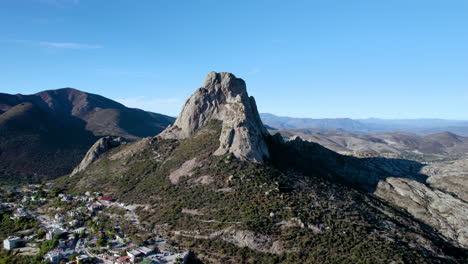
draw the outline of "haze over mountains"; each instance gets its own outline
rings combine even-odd
[[[71,172],[92,144],[101,136],[117,136],[132,140],[157,134],[173,122],[174,118],[137,109],[128,108],[121,104],[101,96],[87,93],[71,88],[44,91],[31,95],[18,94],[14,95],[0,93],[0,178],[4,180],[8,179],[18,182],[25,179],[33,181],[40,179],[51,179]]]
[[[382,119],[374,118],[362,119],[340,118],[324,118],[320,119],[306,118],[298,118],[282,116],[278,116],[267,113],[261,113],[260,115],[263,122],[269,127],[279,129],[292,129],[315,128],[321,128],[338,129],[350,132],[359,133],[380,133],[394,131],[403,131],[421,134],[428,134],[442,132],[451,132],[463,136],[468,136],[468,121],[462,120],[428,119]]]

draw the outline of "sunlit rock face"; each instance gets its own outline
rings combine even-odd
[[[241,78],[236,78],[233,74],[225,72],[210,72],[205,79],[201,87],[195,91],[193,95],[188,99],[173,126],[169,127],[158,136],[162,138],[170,138],[181,139],[186,138],[194,134],[197,129],[205,125],[211,120],[216,119],[222,121],[222,130],[220,138],[220,145],[214,154],[219,156],[230,152],[240,159],[258,162],[262,162],[269,154],[264,138],[268,134],[260,119],[254,98],[248,96],[245,83]]]

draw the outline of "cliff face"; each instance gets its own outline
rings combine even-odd
[[[169,127],[158,136],[167,139],[171,138],[180,139],[186,138],[194,134],[196,130],[214,119],[222,121],[222,131],[219,139],[220,143],[219,147],[214,154],[219,155],[230,153],[243,160],[262,162],[269,154],[264,138],[268,134],[260,119],[254,98],[248,96],[245,83],[242,79],[236,78],[233,74],[225,72],[218,73],[214,72],[210,72],[199,89],[188,99],[174,125]]]
[[[111,148],[119,146],[123,141],[124,140],[120,137],[114,137],[108,136],[99,139],[88,151],[83,159],[80,163],[73,171],[71,175],[73,175],[80,172],[84,170],[96,160],[100,157],[100,155],[106,152]]]

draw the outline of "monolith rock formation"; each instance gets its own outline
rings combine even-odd
[[[220,143],[219,148],[215,151],[214,155],[222,155],[227,153],[231,153],[239,159],[257,162],[261,162],[270,155],[264,139],[268,133],[261,121],[254,98],[248,96],[245,83],[241,78],[236,78],[233,74],[225,72],[210,72],[199,89],[188,99],[174,124],[162,132],[159,137],[167,139],[172,138],[177,139],[181,139],[189,137],[211,120],[218,120],[222,121],[222,131],[219,139]]]
[[[106,152],[110,149],[118,146],[124,141],[121,137],[117,137],[107,136],[99,139],[88,151],[83,159],[80,163],[73,171],[70,175],[73,175],[80,172],[84,170],[91,164],[100,157],[100,155]]]

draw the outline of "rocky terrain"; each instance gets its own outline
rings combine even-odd
[[[370,167],[378,168],[386,173],[388,177],[379,177],[373,193],[382,198],[406,210],[416,218],[434,227],[461,246],[467,247],[468,231],[466,224],[468,220],[468,214],[466,186],[468,186],[468,138],[462,137],[449,132],[444,132],[422,136],[405,132],[360,135],[342,131],[302,129],[271,131],[271,133],[279,133],[287,140],[295,141],[299,137],[317,143],[342,154],[359,157]],[[403,159],[416,161],[415,163],[406,165],[395,161]],[[383,162],[377,157],[388,158]],[[354,172],[348,172],[350,176]],[[412,168],[408,172],[407,168]]]
[[[123,202],[145,204],[138,212],[143,229],[156,230],[168,237],[175,243],[193,251],[199,260],[208,263],[333,263],[341,262],[394,263],[462,263],[467,261],[466,224],[467,206],[462,189],[458,189],[452,184],[433,186],[430,177],[450,177],[442,171],[413,160],[372,157],[359,158],[339,154],[316,143],[295,137],[286,142],[280,134],[269,136],[260,122],[254,100],[247,95],[245,83],[231,74],[212,72],[188,100],[176,122],[158,136],[130,143],[110,145],[102,142],[94,146],[75,173],[56,180],[54,186],[68,192],[88,190],[102,192]],[[451,181],[456,182],[463,181],[454,169]]]
[[[31,95],[18,94],[14,95],[0,93],[0,183],[36,182],[41,180],[54,178],[70,173],[83,157],[87,150],[102,136],[118,136],[131,140],[136,140],[143,137],[156,135],[173,122],[173,118],[171,117],[126,107],[121,104],[101,96],[87,93],[71,88],[45,91]]]
[[[394,132],[375,134],[357,134],[343,131],[324,129],[290,129],[288,130],[270,130],[271,134],[280,133],[286,140],[298,136],[305,140],[317,143],[339,153],[351,155],[359,155],[396,157],[420,160],[423,161],[432,161],[452,159],[457,159],[464,156],[468,151],[468,138],[464,137],[448,132],[444,132],[426,135],[421,135],[405,132]]]

